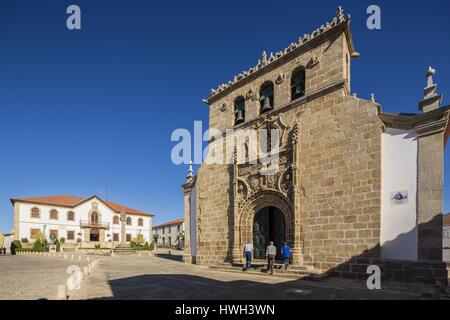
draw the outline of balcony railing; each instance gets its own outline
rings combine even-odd
[[[109,229],[109,222],[96,222],[85,220],[81,220],[80,223],[80,227],[96,228],[101,229]]]

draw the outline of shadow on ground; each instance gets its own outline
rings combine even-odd
[[[308,300],[349,299],[355,300],[374,299],[417,299],[420,297],[411,295],[380,290],[368,290],[362,282],[360,288],[342,288],[327,286],[312,282],[295,280],[282,283],[270,284],[247,280],[229,281],[223,281],[192,275],[167,274],[147,275],[111,280],[109,282],[113,295],[112,297],[96,298],[95,300],[111,299],[118,300],[194,300],[198,299],[207,300]]]
[[[174,261],[181,262],[182,262],[182,256],[180,255],[176,255],[165,253],[158,253],[154,255],[157,257],[162,258]]]

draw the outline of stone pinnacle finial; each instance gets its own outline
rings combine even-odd
[[[427,81],[427,85],[424,89],[424,99],[419,102],[419,108],[425,113],[439,108],[442,99],[442,95],[436,93],[437,85],[433,81],[433,76],[437,71],[430,66],[426,72]]]
[[[263,51],[262,56],[262,62],[265,66],[267,63],[267,55],[266,51]]]
[[[434,85],[433,80],[433,78],[432,78],[436,71],[430,66],[429,67],[426,73],[427,81],[427,88],[430,87],[432,87]]]
[[[189,167],[187,176],[186,177],[186,181],[190,181],[193,177],[194,170],[193,169],[193,164],[192,159],[189,163]]]
[[[338,6],[338,7],[337,11],[336,16],[339,20],[343,20],[344,18],[344,12],[342,6]]]
[[[371,93],[371,96],[370,101],[374,103],[375,103],[375,98],[374,93]]]

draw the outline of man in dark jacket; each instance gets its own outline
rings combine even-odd
[[[14,242],[11,243],[10,251],[11,255],[15,255],[16,253],[16,244],[15,246]]]

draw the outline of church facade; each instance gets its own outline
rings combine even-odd
[[[272,173],[262,173],[264,161],[253,161],[246,155],[241,162],[236,155],[240,151],[235,148],[232,163],[202,164],[195,177],[191,171],[183,185],[186,229],[184,261],[188,263],[209,264],[242,261],[242,247],[247,242],[253,242],[255,258],[264,258],[265,248],[270,240],[278,247],[285,241],[292,246],[292,264],[311,266],[324,272],[333,272],[342,276],[366,272],[363,266],[374,263],[390,266],[395,260],[399,269],[416,268],[419,262],[427,262],[427,269],[442,268],[443,163],[449,130],[448,121],[450,106],[440,107],[441,98],[433,81],[434,70],[430,67],[426,74],[427,82],[423,100],[418,103],[418,114],[385,113],[374,97],[363,99],[351,93],[351,59],[359,56],[354,47],[350,29],[350,17],[339,8],[334,19],[302,37],[282,51],[268,55],[264,52],[257,65],[235,76],[233,80],[212,90],[208,99],[210,128],[218,129],[225,141],[231,128],[234,133],[247,130],[277,130],[278,168]],[[245,147],[248,152],[247,138]]]

